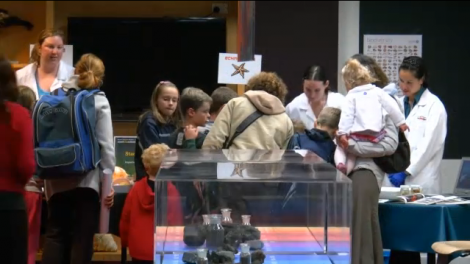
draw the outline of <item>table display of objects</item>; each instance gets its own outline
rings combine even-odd
[[[220,264],[218,263],[228,264],[235,263],[235,254],[239,253],[238,248],[240,248],[240,263],[245,264],[253,263],[258,264],[264,263],[265,255],[262,250],[264,243],[260,240],[261,232],[255,227],[251,226],[250,221],[251,215],[242,215],[242,224],[234,224],[231,215],[231,209],[223,208],[220,214],[203,215],[203,223],[199,225],[192,225],[184,227],[184,232],[183,241],[187,246],[198,247],[205,245],[206,248],[200,248],[196,251],[183,253],[182,261],[188,264]],[[256,250],[251,253],[250,250]]]
[[[113,175],[113,185],[116,186],[128,186],[133,185],[134,182],[131,176],[129,176],[127,172],[122,168],[118,166],[115,166],[115,169]]]
[[[133,185],[134,181],[133,176],[129,176],[127,172],[122,168],[118,166],[116,166],[113,175],[113,188],[116,194],[117,193],[128,193]]]

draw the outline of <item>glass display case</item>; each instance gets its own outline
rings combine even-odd
[[[268,263],[276,264],[291,263],[349,263],[351,218],[352,212],[352,185],[350,179],[312,152],[300,150],[172,150],[166,156],[155,181],[155,263],[175,264],[184,263],[251,263],[255,264]]]

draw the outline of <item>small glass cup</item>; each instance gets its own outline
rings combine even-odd
[[[251,215],[243,215],[241,216],[242,220],[242,225],[249,226],[251,226],[250,219],[251,221]]]
[[[203,219],[203,225],[209,225],[210,223],[210,219],[209,215],[205,214],[206,215],[202,215]]]
[[[231,209],[225,208],[223,209],[221,209],[222,215],[222,224],[232,224],[233,222],[231,216]]]

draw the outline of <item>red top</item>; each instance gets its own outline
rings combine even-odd
[[[128,194],[124,206],[120,221],[120,231],[121,243],[123,247],[128,247],[130,255],[134,258],[141,260],[145,260],[154,261],[154,235],[155,231],[154,216],[154,194],[147,182],[147,178],[143,178],[135,183]],[[173,184],[168,183],[167,188],[168,197],[167,212],[167,216],[168,226],[181,226],[183,223],[183,215],[181,207],[180,197],[179,193]]]
[[[25,186],[35,172],[36,166],[34,154],[33,131],[33,122],[30,114],[27,109],[16,103],[6,102],[5,105],[10,113],[0,112],[0,191],[24,193]]]

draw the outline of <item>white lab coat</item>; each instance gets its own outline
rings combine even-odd
[[[426,89],[423,93],[418,103],[412,110],[406,120],[407,125],[411,129],[405,133],[410,145],[411,153],[411,164],[407,170],[411,175],[405,179],[405,185],[421,185],[425,194],[440,194],[440,165],[443,157],[445,141],[447,133],[447,113],[445,107],[439,98]],[[386,176],[382,186],[393,186]],[[400,100],[401,105],[404,109],[404,96]]]
[[[289,117],[293,120],[303,121],[302,122],[308,131],[309,130],[314,128],[314,122],[316,117],[311,108],[309,104],[307,97],[304,92],[291,101],[286,107],[286,112]],[[329,91],[327,101],[325,107],[332,107],[341,109],[345,102],[345,98],[342,94]]]
[[[36,99],[38,99],[38,89],[35,76],[37,68],[37,63],[31,63],[16,72],[17,82],[18,85],[23,85],[29,87],[34,91],[36,95]],[[59,67],[58,73],[56,78],[51,87],[51,92],[61,87],[63,82],[66,82],[70,77],[74,75],[74,67],[71,66],[62,61],[61,60]]]

